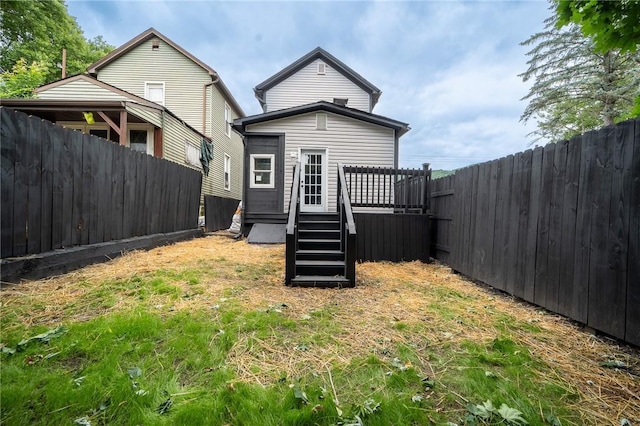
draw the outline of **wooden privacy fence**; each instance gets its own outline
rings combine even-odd
[[[437,224],[435,255],[446,260],[453,269],[480,281],[636,345],[640,345],[640,118],[587,133],[571,139],[458,170],[454,177],[436,181],[434,191],[442,196],[432,198]],[[444,231],[446,217],[452,217],[450,229]]]
[[[202,178],[201,173],[175,163],[139,153],[97,137],[57,126],[49,122],[5,108],[0,108],[1,140],[1,257],[5,258],[45,252],[64,247],[91,244],[159,233],[166,233],[196,228]]]
[[[429,208],[429,185],[431,178],[431,171],[428,164],[424,164],[422,169],[398,169],[382,167],[344,166],[346,184],[353,207],[391,208],[399,212],[416,212],[425,213]]]
[[[212,232],[229,228],[231,224],[233,216],[237,208],[240,200],[235,199],[206,195],[204,196],[205,210],[205,230],[208,232]]]

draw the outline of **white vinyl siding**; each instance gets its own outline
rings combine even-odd
[[[291,158],[291,153],[298,153],[302,149],[327,149],[328,166],[328,193],[329,211],[336,211],[337,173],[337,164],[369,166],[394,167],[394,157],[395,131],[388,128],[330,113],[327,113],[327,130],[323,131],[316,130],[316,112],[296,116],[248,126],[247,130],[251,132],[285,132],[285,193],[283,211],[287,212],[289,200],[293,167],[298,158]]]
[[[332,102],[334,98],[349,98],[348,107],[370,112],[370,98],[369,94],[349,79],[328,64],[325,67],[325,74],[318,74],[318,59],[270,89],[265,94],[267,112],[323,101]]]
[[[164,105],[170,110],[197,130],[202,130],[203,124],[203,96],[204,86],[211,82],[211,76],[205,70],[178,51],[160,39],[158,50],[152,50],[152,40],[147,40],[99,70],[97,75],[98,79],[135,95],[145,98],[145,81],[165,82]]]
[[[81,80],[76,80],[47,89],[38,93],[37,97],[41,99],[85,100],[90,101],[113,101],[130,100],[130,98],[124,96],[113,92],[90,82]]]

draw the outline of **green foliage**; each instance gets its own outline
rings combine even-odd
[[[45,81],[45,67],[40,63],[34,62],[29,66],[25,59],[21,58],[12,68],[12,70],[0,74],[0,98],[30,98],[34,97],[34,88],[42,85]]]
[[[62,49],[67,49],[67,75],[77,74],[85,71],[87,66],[114,49],[99,36],[90,40],[85,39],[82,31],[74,17],[68,14],[66,3],[61,0],[41,0],[23,1],[3,0],[0,4],[0,67],[5,70],[9,70],[23,58],[27,64],[38,63],[44,73],[44,84],[61,78]]]
[[[592,40],[584,37],[577,25],[558,28],[556,17],[546,20],[545,30],[532,36],[521,44],[532,47],[529,52],[528,69],[520,75],[525,82],[532,81],[529,93],[522,99],[529,102],[521,117],[521,121],[526,122],[534,118],[539,128],[531,134],[535,140],[544,139],[555,142],[606,125],[610,125],[629,117],[636,99],[640,94],[640,53],[625,53],[618,50],[610,50],[603,53],[597,51]]]
[[[592,38],[598,51],[604,52],[614,49],[636,52],[640,43],[640,1],[636,0],[574,0],[570,1],[560,0],[554,0],[559,26],[572,24],[579,25],[584,36]]]

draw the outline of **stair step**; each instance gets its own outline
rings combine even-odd
[[[309,222],[320,221],[339,221],[339,215],[336,213],[301,213],[299,216],[299,221]]]
[[[325,260],[296,260],[296,266],[312,266],[325,267],[323,266],[329,267],[340,266],[344,267],[345,262],[342,260],[327,261]]]
[[[295,263],[296,273],[300,275],[334,276],[339,275],[343,275],[345,271],[345,262],[342,260],[334,260],[330,261],[322,260],[296,260]]]
[[[315,229],[298,229],[299,239],[311,239],[334,240],[340,240],[340,230]]]
[[[326,230],[340,230],[340,222],[336,220],[327,220],[309,221],[305,221],[301,219],[298,226],[299,230],[323,229]]]
[[[341,242],[339,239],[304,239],[300,238],[298,241],[298,246],[299,250],[339,250]]]
[[[298,250],[296,253],[296,259],[303,260],[344,260],[345,256],[344,252],[337,250]]]
[[[303,275],[299,275],[291,280],[291,285],[295,286],[306,287],[338,288],[353,287],[349,280],[344,277],[343,275],[331,276]]]

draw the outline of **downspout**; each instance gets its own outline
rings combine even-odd
[[[206,98],[207,88],[219,82],[219,77],[216,73],[214,78],[212,75],[212,81],[203,85],[203,106],[202,121],[203,119],[202,128],[202,132],[206,137],[206,133],[207,105]]]

